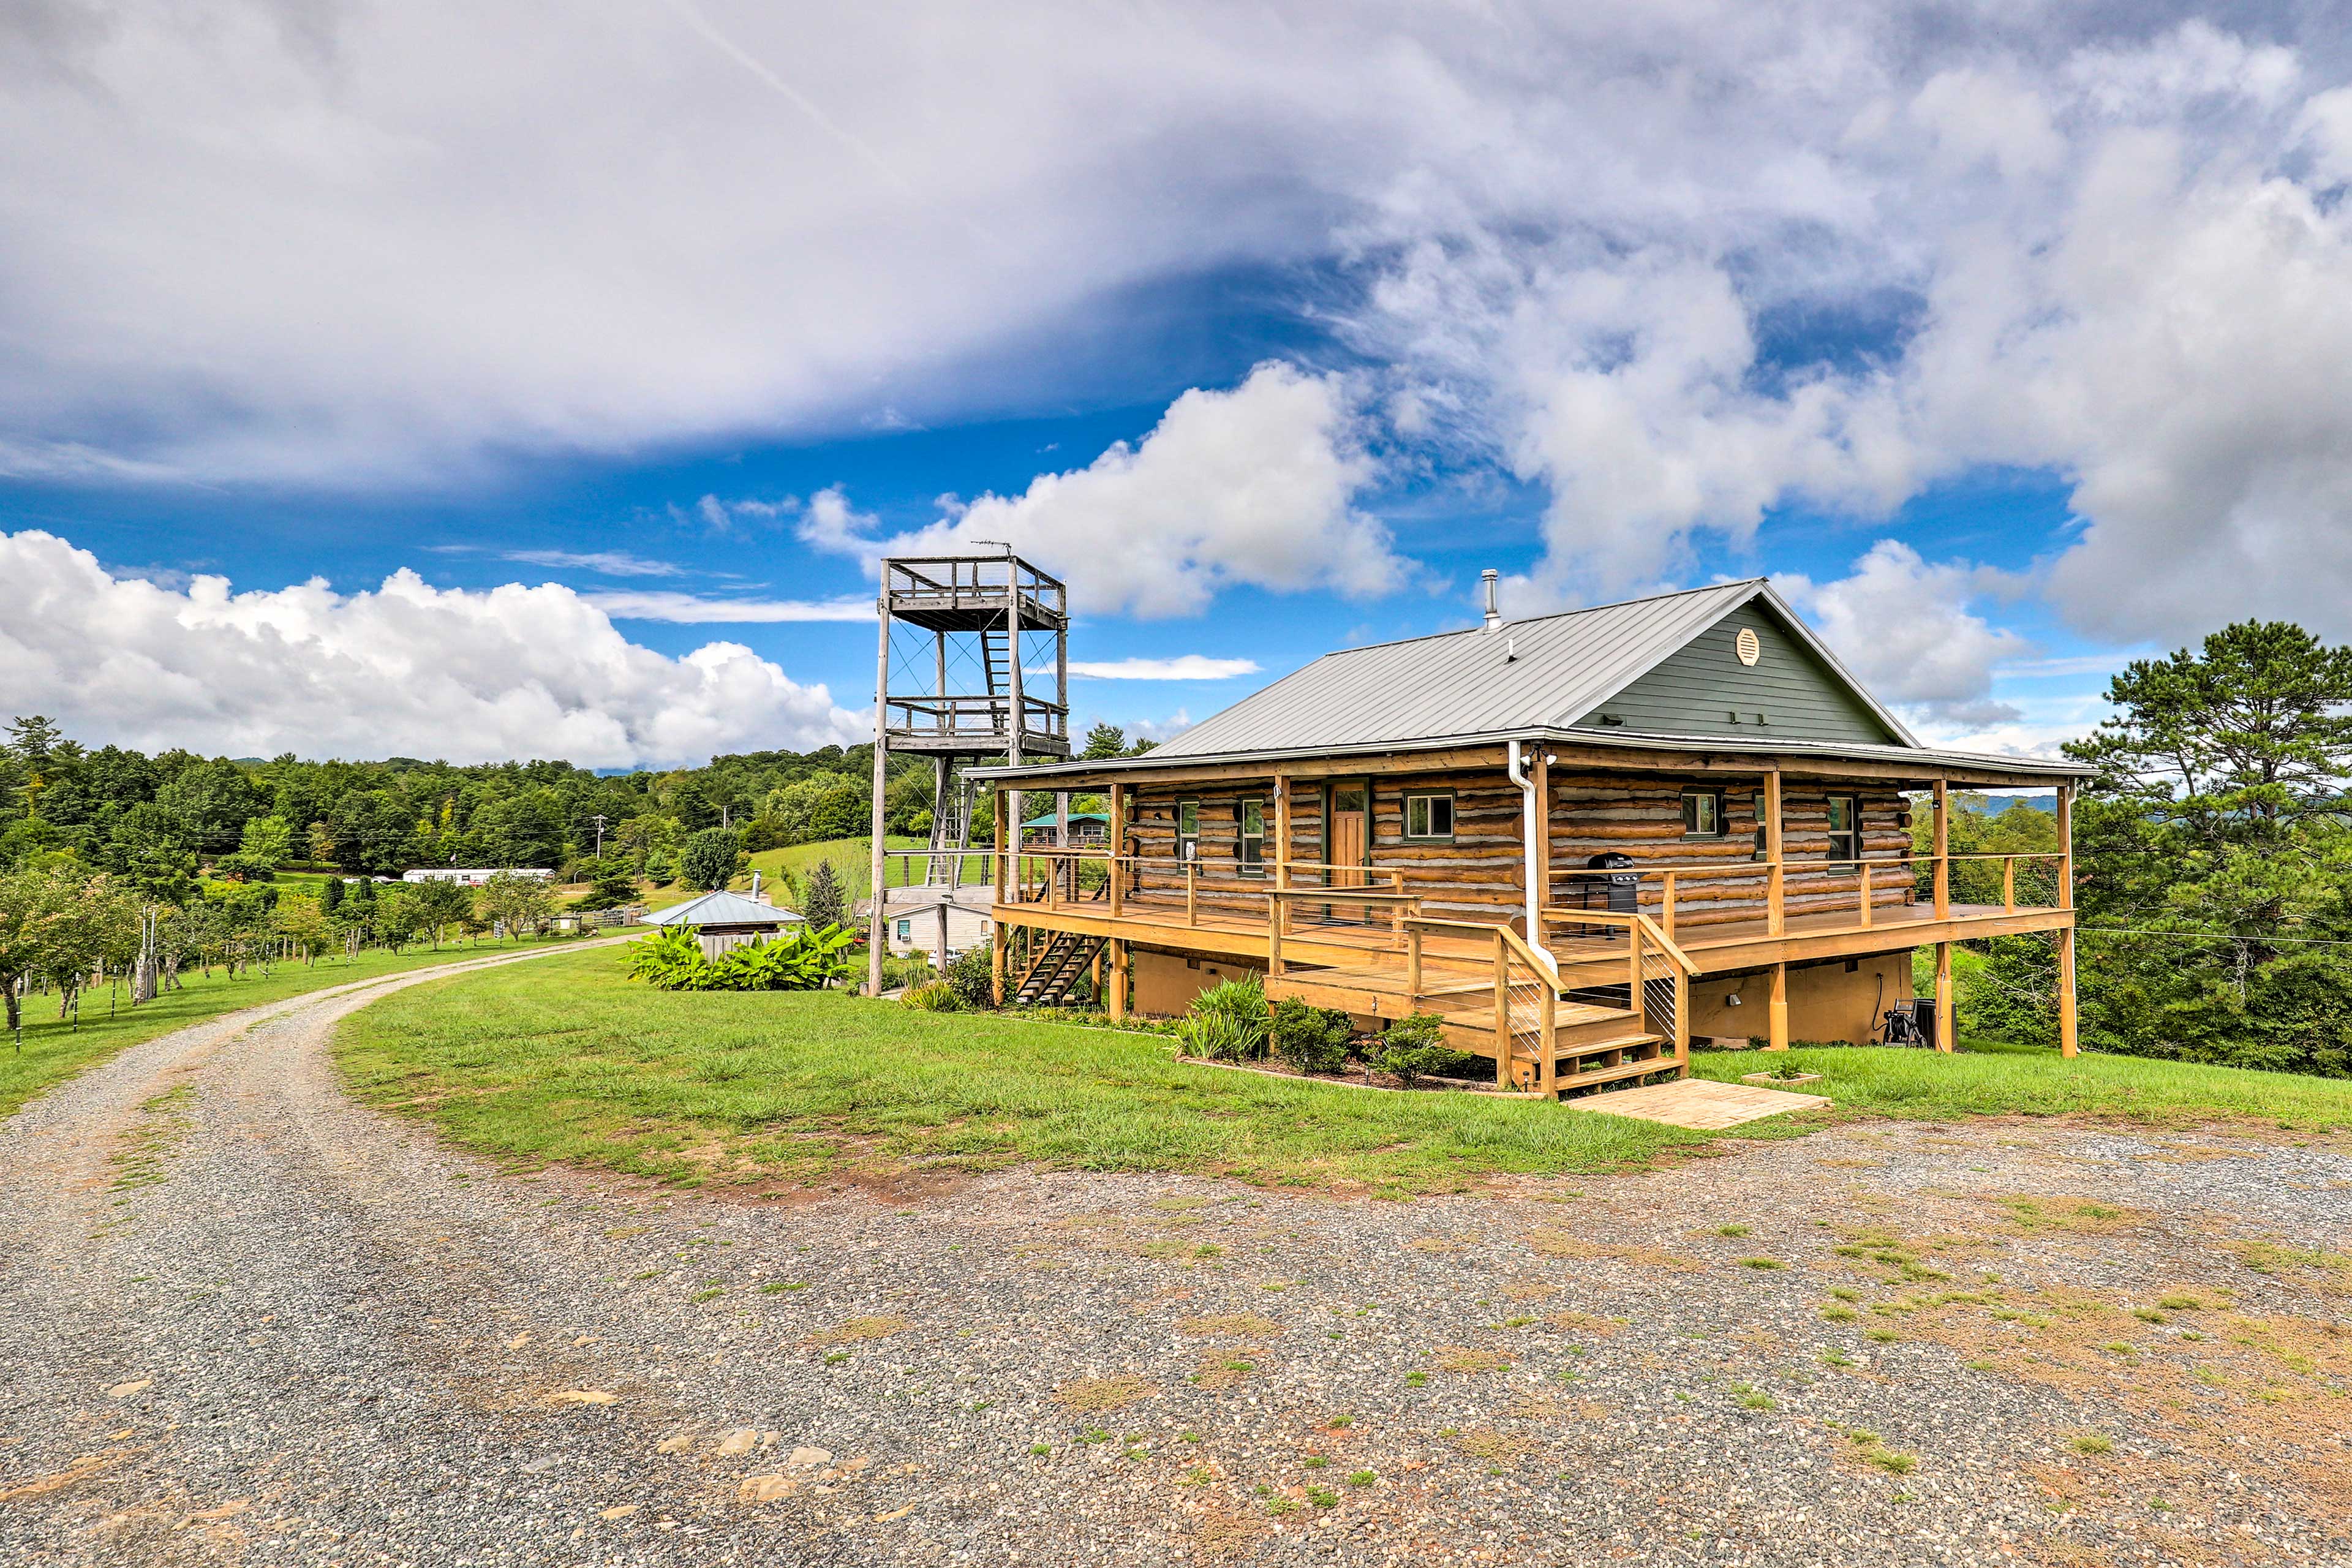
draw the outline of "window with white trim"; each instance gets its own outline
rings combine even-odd
[[[1184,799],[1177,804],[1177,852],[1181,860],[1189,863],[1198,859],[1200,834],[1200,801]]]
[[[1410,841],[1450,841],[1454,836],[1455,800],[1452,793],[1418,793],[1404,795],[1402,801],[1403,837]]]
[[[1246,876],[1264,876],[1264,801],[1257,799],[1244,799],[1239,803],[1236,815],[1238,830],[1237,857],[1240,874]]]

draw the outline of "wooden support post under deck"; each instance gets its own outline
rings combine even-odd
[[[1952,985],[1951,942],[1937,942],[1935,963],[1937,1050],[1941,1053],[1951,1053],[1957,1048],[1953,1036],[1954,1014]]]
[[[1937,921],[1948,919],[1949,914],[1948,805],[1948,788],[1947,780],[1937,778],[1933,784],[1932,874],[1933,914]]]
[[[2076,932],[2072,919],[2057,934],[2059,1027],[2062,1057],[2072,1058],[2078,1053],[2076,985]],[[2056,824],[2061,850],[2058,900],[2060,907],[2071,911],[2074,909],[2071,805],[2074,789],[2072,783],[2062,783],[2056,795]]]
[[[1108,896],[1109,913],[1115,919],[1121,914],[1124,879],[1121,862],[1125,850],[1127,787],[1123,783],[1114,782],[1109,787],[1108,816],[1109,888]]]
[[[1113,1019],[1125,1019],[1129,1006],[1129,958],[1128,944],[1124,940],[1113,938],[1107,944],[1109,966],[1108,989],[1108,1015]]]
[[[1785,933],[1782,807],[1782,777],[1778,768],[1765,774],[1766,847],[1768,865],[1767,933],[1776,936]]]
[[[992,1005],[1002,1007],[1005,1000],[1005,988],[1008,928],[1001,918],[992,918],[991,921],[992,982]]]
[[[1787,963],[1780,963],[1771,965],[1769,996],[1768,1005],[1768,1050],[1784,1051],[1790,1048],[1789,1020],[1787,992]]]

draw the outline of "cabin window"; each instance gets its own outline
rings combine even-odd
[[[1256,798],[1240,801],[1237,812],[1238,832],[1237,858],[1241,873],[1245,876],[1264,876],[1264,802]]]
[[[910,939],[911,921],[902,919],[896,922],[897,938],[903,942]]]
[[[1695,838],[1720,838],[1724,832],[1722,791],[1692,788],[1682,793],[1682,809],[1685,837]]]
[[[1200,801],[1184,799],[1177,804],[1177,848],[1180,860],[1189,863],[1198,859],[1200,830]]]
[[[1450,841],[1454,834],[1454,797],[1450,794],[1408,794],[1403,798],[1403,836],[1407,840]]]
[[[1852,862],[1859,859],[1858,804],[1856,796],[1833,795],[1827,797],[1829,859],[1833,862]]]
[[[1751,795],[1751,805],[1754,826],[1752,859],[1760,862],[1768,860],[1769,852],[1767,820],[1766,795],[1759,790]]]

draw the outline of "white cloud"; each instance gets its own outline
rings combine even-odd
[[[1342,378],[1269,362],[1231,391],[1195,389],[1180,395],[1139,444],[1117,443],[1085,468],[1038,476],[1021,495],[947,501],[950,514],[927,528],[881,542],[864,532],[873,521],[850,512],[836,489],[818,497],[802,537],[827,548],[865,556],[934,553],[1003,542],[1064,575],[1080,614],[1124,612],[1148,617],[1199,613],[1225,586],[1246,585],[1282,591],[1324,588],[1352,595],[1376,595],[1399,585],[1408,573],[1383,527],[1354,504],[1376,471],[1361,446],[1361,421]]]
[[[363,758],[406,754],[463,762],[541,757],[595,766],[698,762],[718,752],[855,742],[869,725],[835,703],[824,687],[802,685],[740,643],[714,642],[675,659],[625,640],[601,610],[567,587],[511,584],[484,592],[436,590],[404,569],[369,592],[342,595],[316,581],[275,591],[235,593],[226,577],[195,576],[184,591],[108,573],[92,555],[43,531],[0,535],[0,686],[18,711],[47,711],[74,731],[150,749],[180,745],[208,752]]]
[[[818,601],[707,597],[675,591],[595,592],[582,595],[583,601],[612,617],[681,624],[770,624],[873,620],[877,611],[875,598],[858,595]]]
[[[2082,532],[2053,542],[2056,604],[2100,636],[2178,637],[2259,609],[2352,632],[2352,46],[2330,7],[2274,8],[2236,32],[2173,0],[2106,7],[1946,5],[1903,0],[1483,8],[1305,1],[1118,12],[1083,27],[1048,0],[817,8],[724,3],[309,7],[293,26],[280,0],[130,0],[100,9],[0,8],[0,472],[81,484],[270,479],[439,483],[506,455],[797,437],[1161,395],[1165,366],[1131,301],[1243,274],[1297,279],[1298,315],[1365,353],[1349,383],[1295,372],[1180,400],[1151,441],[947,519],[938,537],[1017,535],[1083,580],[1097,608],[1184,614],[1229,584],[1379,593],[1403,574],[1391,542],[1360,512],[1370,409],[1386,410],[1400,467],[1491,461],[1549,491],[1533,598],[1645,584],[1795,500],[1875,518],[1939,478],[1997,463],[2054,472],[2074,487]],[[677,514],[719,529],[792,518],[836,549],[878,535],[856,515],[708,496]]]
[[[1943,728],[1979,731],[2019,719],[2019,709],[1992,696],[1996,667],[2032,656],[2032,647],[2013,632],[1995,627],[1968,606],[2000,584],[1997,576],[1958,563],[1931,563],[1899,541],[1881,540],[1855,563],[1849,576],[1819,584],[1801,576],[1775,577],[1778,586],[1859,679],[1877,696]]]
[[[1212,680],[1231,679],[1259,672],[1261,667],[1254,660],[1244,658],[1218,658],[1194,653],[1169,658],[1131,658],[1116,661],[1071,660],[1067,668],[1071,676],[1100,679],[1154,680]],[[1051,674],[1050,668],[1038,673]]]
[[[579,552],[556,550],[501,551],[499,560],[563,569],[586,570],[604,576],[644,576],[665,577],[681,575],[681,569],[673,564],[639,556],[625,552]]]

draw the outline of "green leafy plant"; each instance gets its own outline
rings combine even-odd
[[[1344,1062],[1355,1030],[1345,1012],[1315,1007],[1295,997],[1284,997],[1272,1005],[1269,1019],[1269,1039],[1274,1054],[1301,1073],[1327,1073],[1338,1071]]]
[[[979,945],[968,949],[951,958],[941,976],[941,983],[950,988],[967,1010],[985,1010],[993,1006],[993,974],[992,952],[986,945]]]
[[[1263,986],[1254,979],[1223,982],[1197,996],[1186,1016],[1176,1024],[1174,1033],[1184,1054],[1216,1061],[1244,1062],[1263,1058],[1268,1048],[1270,1018]]]
[[[852,973],[848,952],[856,941],[855,933],[835,926],[799,929],[788,936],[733,948],[714,961],[704,955],[694,927],[668,928],[627,945],[628,973],[659,989],[683,991],[800,991],[822,989]]]
[[[953,987],[943,982],[935,981],[909,988],[900,998],[904,1005],[917,1010],[941,1013],[961,1012],[965,1010],[965,1005]]]
[[[1443,1044],[1443,1020],[1434,1014],[1420,1013],[1391,1024],[1382,1036],[1374,1060],[1379,1068],[1394,1076],[1408,1089],[1415,1087],[1423,1077],[1451,1066],[1457,1054]]]

